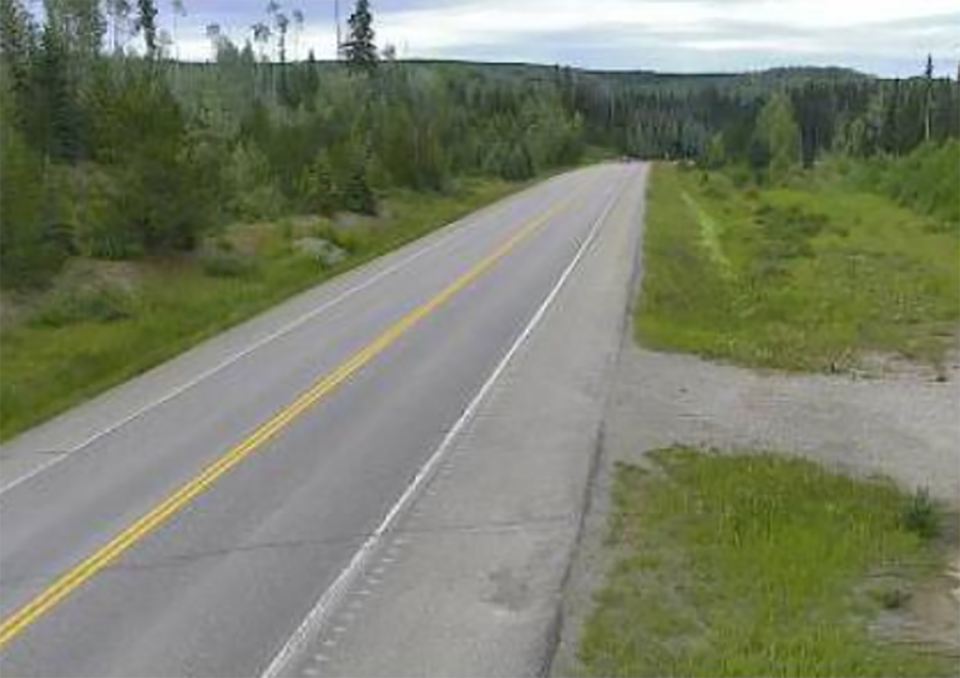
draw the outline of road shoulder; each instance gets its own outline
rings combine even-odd
[[[638,172],[609,215],[605,226],[536,332],[515,357],[451,449],[428,486],[338,605],[319,627],[316,634],[285,671],[288,675],[529,675],[546,673],[558,637],[559,607],[571,557],[578,537],[586,488],[595,457],[602,414],[623,331],[637,243],[645,169]]]

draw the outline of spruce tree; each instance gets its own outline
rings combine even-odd
[[[37,115],[40,132],[39,147],[42,154],[56,160],[74,161],[79,157],[81,116],[74,92],[68,79],[69,54],[62,38],[48,23],[44,28],[40,42],[40,51],[36,68],[36,83],[38,99]]]
[[[304,74],[300,86],[301,88],[300,97],[309,112],[315,109],[317,95],[319,91],[319,76],[317,71],[318,67],[314,52],[311,48],[305,64],[301,66]]]
[[[37,31],[30,14],[20,0],[0,0],[0,54],[2,54],[4,67],[5,92],[10,96],[11,102],[5,114],[12,116],[29,141],[36,141],[35,84],[36,75],[34,65],[37,54]]]
[[[793,107],[790,99],[786,94],[779,92],[772,95],[758,116],[756,133],[762,143],[766,146],[769,156],[771,178],[775,181],[780,181],[785,177],[792,167],[799,163],[801,154],[800,131],[795,119]]]
[[[355,161],[343,190],[342,200],[344,207],[350,211],[362,214],[373,215],[377,213],[376,199],[367,180],[365,163],[361,161]]]
[[[377,67],[377,50],[374,40],[375,34],[372,27],[373,19],[368,0],[357,0],[354,11],[348,19],[349,29],[349,38],[342,47],[348,64],[354,71],[370,73]]]
[[[157,29],[156,22],[157,10],[154,0],[137,0],[137,4],[139,13],[136,24],[138,29],[142,30],[148,58],[153,58],[157,53]]]
[[[931,136],[933,100],[933,82],[934,68],[932,55],[928,54],[927,60],[924,73],[924,135],[924,141],[929,142]]]

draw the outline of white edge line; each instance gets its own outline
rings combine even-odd
[[[266,345],[287,334],[353,296],[405,267],[417,259],[437,249],[469,229],[472,224],[461,223],[477,216],[475,212],[445,226],[451,230],[432,243],[401,260],[385,268],[360,284],[348,289],[312,310],[258,340],[244,349],[192,378],[158,399],[152,401],[119,420],[6,484],[0,487],[0,496],[58,464],[102,438],[118,430],[152,410],[181,395],[212,376],[246,357]],[[498,205],[503,209],[527,191],[522,191],[508,197]]]
[[[384,269],[357,286],[348,289],[331,299],[261,338],[245,348],[183,383],[159,398],[147,404],[68,449],[60,455],[51,459],[0,488],[0,495],[66,459],[71,455],[82,450],[98,440],[118,430],[152,410],[181,395],[212,376],[241,360],[266,345],[292,332],[301,326],[358,293],[364,290],[447,242],[452,235],[461,232],[456,230],[448,235],[406,258]]]
[[[472,418],[479,406],[506,368],[514,356],[526,342],[534,330],[539,325],[546,313],[596,237],[604,221],[622,194],[626,181],[622,181],[620,186],[601,213],[594,222],[588,235],[543,302],[455,423],[374,532],[370,535],[343,570],[317,601],[306,617],[261,674],[261,678],[277,678],[290,660],[294,658],[311,639],[315,631],[321,626],[329,612],[341,599],[365,563],[369,555],[375,550],[398,516],[411,501],[430,476],[433,470],[446,454],[461,431]]]

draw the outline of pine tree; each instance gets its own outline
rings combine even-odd
[[[314,161],[305,171],[302,181],[301,191],[306,202],[306,207],[312,212],[322,214],[328,214],[332,212],[335,206],[337,198],[329,156],[325,150],[321,150],[317,155]]]
[[[378,53],[374,40],[375,34],[372,27],[373,19],[370,9],[369,0],[357,0],[355,8],[348,20],[349,28],[349,37],[343,47],[345,57],[349,66],[357,72],[371,73],[377,66]]]
[[[37,41],[36,28],[28,11],[19,0],[0,0],[0,50],[5,68],[4,77],[11,100],[8,114],[14,118],[18,126],[31,141],[35,137],[34,86],[35,75],[33,65],[37,49]]]
[[[928,54],[927,60],[924,73],[924,86],[925,90],[924,105],[925,109],[924,124],[924,141],[929,142],[931,138],[931,128],[932,112],[934,103],[933,100],[933,80],[934,68],[932,55]]]
[[[356,161],[343,189],[343,204],[346,209],[362,214],[374,215],[377,211],[376,200],[367,180],[365,163],[361,161]]]
[[[306,63],[302,66],[304,74],[301,83],[301,88],[300,97],[306,106],[308,110],[313,111],[315,107],[317,94],[319,90],[319,76],[317,71],[318,67],[314,52],[311,48]]]
[[[139,15],[137,19],[137,28],[143,32],[144,40],[146,47],[148,57],[153,58],[157,53],[157,30],[156,23],[157,9],[154,0],[137,0]]]
[[[759,114],[757,125],[757,134],[761,142],[765,144],[769,154],[771,175],[775,181],[779,181],[800,161],[801,151],[799,130],[790,98],[785,93],[774,93]]]
[[[62,38],[49,22],[42,32],[36,83],[39,105],[37,109],[39,122],[40,136],[39,143],[42,153],[54,159],[72,161],[78,159],[80,148],[81,111],[78,106],[75,94],[68,79],[69,54]]]

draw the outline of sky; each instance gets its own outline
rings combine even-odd
[[[378,46],[393,44],[401,58],[435,58],[492,61],[519,61],[600,69],[639,69],[672,72],[711,72],[755,70],[778,66],[809,65],[838,65],[886,76],[906,76],[921,73],[928,52],[933,54],[938,73],[955,75],[960,54],[960,0],[371,0]],[[211,45],[204,35],[207,24],[218,23],[224,34],[240,45],[249,36],[252,23],[267,20],[265,0],[185,0],[187,15],[174,18],[170,0],[158,0],[163,26],[173,34],[179,58],[202,61],[211,57]],[[302,11],[305,20],[301,28],[291,31],[289,56],[304,58],[311,48],[320,59],[335,55],[335,0],[281,0],[284,12]],[[339,0],[343,24],[352,9],[353,0]]]

